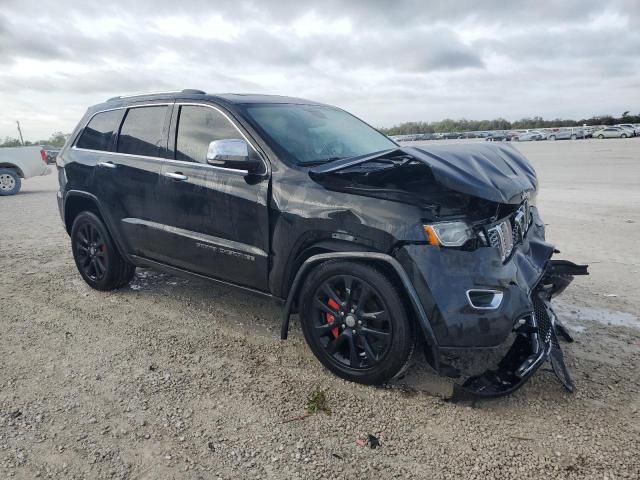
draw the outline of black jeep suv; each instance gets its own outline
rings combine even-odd
[[[450,146],[401,147],[359,119],[336,107],[288,97],[232,94],[210,95],[197,90],[113,98],[88,110],[57,158],[59,181],[58,204],[80,274],[93,289],[108,290],[124,286],[132,279],[136,267],[151,267],[228,284],[283,302],[282,338],[286,338],[291,313],[299,312],[304,336],[314,354],[329,369],[345,379],[371,384],[387,381],[405,369],[417,344],[423,346],[428,363],[440,374],[460,378],[464,389],[480,395],[502,395],[517,389],[548,357],[568,389],[572,386],[558,346],[556,332],[570,338],[550,308],[550,298],[566,287],[574,275],[586,273],[586,267],[550,260],[555,248],[544,241],[544,227],[535,207],[537,183],[534,169],[516,149],[503,145],[469,144]],[[503,347],[506,353],[496,367],[466,378],[455,364],[456,354]]]

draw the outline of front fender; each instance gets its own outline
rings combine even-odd
[[[307,259],[301,266],[296,275],[288,294],[283,314],[281,328],[281,339],[285,340],[288,335],[291,311],[306,276],[314,266],[325,261],[336,260],[358,260],[379,263],[384,263],[393,269],[401,283],[405,292],[411,303],[419,325],[431,350],[431,357],[434,369],[439,372],[439,354],[435,336],[426,313],[411,281],[404,269],[395,258],[388,254],[373,252],[332,252],[315,255]]]

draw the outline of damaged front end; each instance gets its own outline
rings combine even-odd
[[[569,342],[574,342],[565,326],[561,324],[551,306],[551,298],[563,291],[573,279],[574,275],[588,275],[586,266],[560,260],[549,260],[540,281],[531,294],[533,310],[521,319],[513,330],[517,337],[504,357],[498,364],[496,369],[490,369],[481,374],[470,377],[461,385],[463,390],[477,396],[492,397],[507,395],[515,391],[527,381],[546,360],[550,360],[554,373],[569,393],[574,391],[573,381],[564,361],[563,353],[559,345],[558,336]]]
[[[480,373],[469,376],[459,385],[462,390],[476,396],[489,397],[507,395],[522,386],[546,360],[550,360],[554,371],[564,386],[571,392],[574,388],[558,342],[558,336],[571,341],[570,335],[557,319],[550,302],[567,287],[575,275],[587,275],[587,267],[551,258],[557,250],[545,240],[545,229],[535,206],[537,180],[535,172],[528,162],[515,148],[480,144],[467,144],[453,146],[397,149],[361,157],[342,160],[311,169],[310,177],[329,189],[405,203],[419,207],[424,216],[417,222],[422,238],[412,230],[412,219],[406,219],[407,240],[400,239],[392,253],[407,273],[427,315],[433,335],[426,350],[427,361],[442,375],[461,379],[463,372],[446,360],[453,352],[462,351],[473,354],[510,346],[500,361]]]

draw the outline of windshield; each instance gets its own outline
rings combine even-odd
[[[266,135],[266,139],[279,154],[284,154],[292,161],[301,165],[312,165],[349,157],[364,155],[398,147],[395,143],[379,132],[345,111],[328,106],[293,104],[258,104],[245,107],[248,118]]]

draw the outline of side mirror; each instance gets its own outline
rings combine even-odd
[[[223,139],[210,142],[207,153],[207,163],[211,165],[225,168],[248,171],[248,173],[256,173],[261,169],[262,163],[255,153],[251,151],[246,141],[239,139]]]

